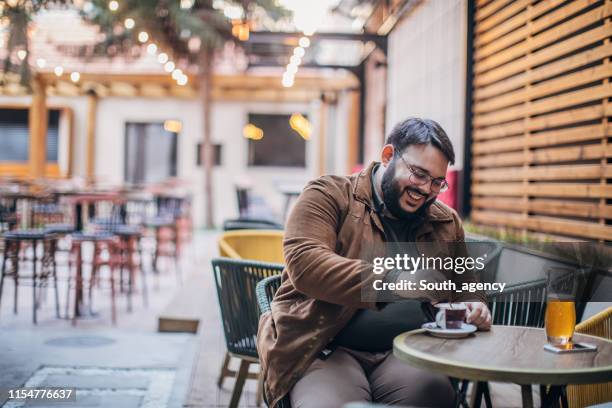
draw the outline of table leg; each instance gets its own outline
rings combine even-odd
[[[522,403],[523,408],[533,408],[533,400],[532,389],[531,385],[521,385]]]
[[[81,311],[83,296],[83,287],[82,264],[82,251],[81,244],[77,242],[76,263],[76,274],[75,300],[75,304],[74,317],[81,317]]]

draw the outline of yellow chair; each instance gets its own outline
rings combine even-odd
[[[220,256],[238,259],[257,260],[257,261],[273,263],[280,263],[284,264],[283,245],[283,231],[275,230],[237,230],[223,233],[218,241]]]
[[[235,230],[224,232],[218,240],[219,250],[221,256],[235,259],[252,260],[263,262],[285,264],[283,252],[283,240],[284,232],[279,230]],[[237,377],[237,371],[229,369],[229,366],[231,358],[230,353],[226,352],[217,383],[220,388],[223,382],[226,377]],[[257,379],[259,382],[256,398],[258,407],[261,404],[263,380],[259,373],[248,373],[246,378],[251,379]]]
[[[612,382],[607,383],[582,385],[572,385],[567,387],[568,402],[570,407],[582,408],[588,406],[612,401]],[[609,307],[577,325],[575,330],[576,332],[605,338],[612,339],[612,307]]]

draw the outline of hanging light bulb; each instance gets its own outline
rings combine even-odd
[[[138,37],[139,42],[144,43],[148,41],[149,37],[148,33],[144,31],[140,31],[142,32],[139,32]]]
[[[76,83],[77,82],[80,80],[80,73],[75,71],[71,73],[70,76],[71,81]]]
[[[161,64],[165,64],[168,60],[168,55],[165,53],[163,52],[159,54],[157,58],[159,63]]]
[[[24,60],[27,56],[27,51],[23,50],[19,50],[17,53],[17,55],[20,60]]]
[[[304,36],[305,37],[301,37],[299,41],[299,46],[303,48],[307,48],[310,46],[310,42],[311,43],[309,38]]]
[[[301,63],[301,58],[295,55],[293,55],[290,59],[290,63],[294,65],[299,66]]]
[[[175,64],[173,63],[175,62],[169,61],[164,65],[164,70],[169,73],[173,71],[175,68]]]
[[[153,55],[157,52],[157,48],[156,44],[152,43],[150,43],[147,47],[147,53],[151,54],[149,55]]]
[[[305,49],[300,46],[295,48],[294,51],[293,55],[297,56],[301,58],[305,55]]]
[[[62,66],[57,66],[54,68],[54,72],[56,76],[60,77],[63,73],[64,70]]]
[[[177,84],[181,86],[187,85],[188,79],[187,75],[184,75],[184,74],[177,79]]]
[[[111,0],[108,5],[109,9],[112,11],[117,11],[119,7],[119,5],[118,1],[114,0]]]
[[[130,18],[126,18],[124,22],[124,25],[126,29],[133,29],[135,25],[135,23],[134,19]]]
[[[37,61],[37,66],[42,69],[43,68],[46,66],[46,60],[42,58],[38,58]]]
[[[172,77],[174,80],[178,80],[183,74],[182,70],[180,69],[175,69],[172,73]]]

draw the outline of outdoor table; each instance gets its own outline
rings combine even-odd
[[[462,339],[445,339],[432,336],[421,329],[415,330],[401,334],[394,339],[394,355],[401,360],[415,367],[441,373],[452,377],[482,382],[493,381],[515,383],[521,385],[522,401],[523,407],[533,407],[532,384],[549,385],[549,389],[541,387],[542,406],[549,406],[559,399],[564,386],[571,384],[592,384],[612,381],[612,341],[603,338],[580,334],[574,334],[574,341],[597,345],[597,352],[589,352],[558,354],[546,351],[542,348],[547,342],[544,329],[515,326],[500,326],[494,325],[489,332],[479,332]]]
[[[90,205],[99,201],[105,201],[122,202],[123,200],[120,194],[113,192],[79,191],[61,193],[66,199],[66,200],[74,206],[74,230],[77,234],[83,232],[83,206],[87,204],[89,210],[88,219],[92,219],[95,214],[93,213],[94,207]],[[77,284],[74,314],[75,317],[81,317],[87,315],[81,306],[83,301],[83,291],[82,284],[83,278],[82,261],[79,257],[76,262],[76,280]],[[90,310],[89,315],[95,316],[95,313]]]

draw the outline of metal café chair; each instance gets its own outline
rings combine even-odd
[[[506,286],[504,293],[492,292],[487,293],[488,305],[492,315],[492,324],[497,325],[539,327],[544,327],[544,321],[546,305],[545,291],[546,287],[546,279],[533,280]],[[480,407],[483,398],[487,407],[492,407],[492,404],[488,382],[475,383],[475,390],[473,396],[473,406]],[[469,407],[467,396],[469,381],[459,379],[456,388],[457,392],[456,407]]]
[[[235,408],[238,404],[246,378],[257,379],[259,383],[257,395],[258,404],[261,400],[261,381],[259,373],[249,373],[249,366],[259,362],[256,346],[256,340],[259,318],[258,302],[256,292],[256,285],[264,278],[282,273],[284,265],[245,260],[225,258],[215,258],[212,262],[228,355],[240,359],[240,366],[236,375],[236,379],[229,407]],[[224,378],[224,373],[221,374],[220,381]]]
[[[277,274],[266,278],[259,282],[256,287],[256,291],[260,314],[263,314],[271,311],[271,304],[275,294],[281,284],[281,275]],[[290,401],[288,396],[286,396],[273,408],[290,408],[291,406]]]

